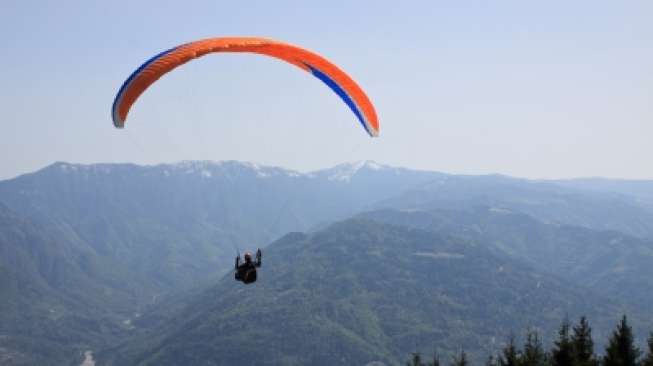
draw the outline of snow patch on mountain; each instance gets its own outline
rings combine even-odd
[[[207,179],[245,174],[253,174],[258,178],[265,179],[276,177],[284,177],[300,179],[326,178],[331,181],[340,182],[350,182],[353,177],[363,171],[369,171],[399,174],[406,169],[386,166],[373,161],[362,161],[340,164],[332,168],[319,170],[311,172],[303,172],[272,166],[267,166],[252,162],[243,162],[231,160],[219,161],[194,161],[187,160],[179,162],[140,166],[147,169],[138,171],[142,175],[159,174],[165,177],[171,177],[177,175],[195,175]],[[119,170],[134,168],[139,166],[133,164],[91,164],[87,165],[59,162],[52,165],[57,169],[68,174],[78,174],[82,173],[89,176],[95,174],[112,174]]]
[[[260,178],[266,178],[282,176],[293,177],[302,177],[308,175],[299,172],[278,167],[266,166],[251,162],[227,161],[182,161],[177,163],[161,165],[174,170],[181,171],[186,174],[198,174],[205,178],[209,178],[221,175],[242,174],[253,174]]]
[[[370,170],[375,171],[388,170],[395,169],[390,167],[379,164],[373,161],[360,161],[352,163],[346,163],[338,165],[333,168],[322,171],[320,171],[327,175],[327,179],[332,181],[349,182],[355,175],[364,170]]]

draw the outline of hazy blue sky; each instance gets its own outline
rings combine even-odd
[[[304,170],[326,167],[342,162],[367,159],[393,165],[457,173],[497,173],[536,178],[595,176],[653,179],[653,1],[320,1],[53,1],[3,0],[0,10],[0,106],[2,113],[0,140],[0,179],[31,171],[56,161],[157,163],[192,159],[213,160],[238,159]],[[154,53],[197,38],[231,35],[265,36],[297,44],[320,53],[344,68],[368,93],[377,108],[381,125],[381,138],[369,139],[345,104],[317,79],[291,66],[265,57],[249,55],[211,55],[179,68],[148,90],[133,108],[125,130],[113,129],[109,110],[116,91],[131,72]]]

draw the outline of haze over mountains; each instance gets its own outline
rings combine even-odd
[[[247,352],[253,364],[364,364],[375,360],[394,365],[419,346],[428,351],[437,345],[445,354],[464,346],[476,359],[483,359],[512,333],[536,326],[549,338],[564,316],[589,315],[599,337],[604,336],[622,312],[651,329],[653,290],[653,183],[606,180],[532,181],[499,176],[462,176],[389,167],[370,162],[346,164],[308,174],[234,161],[228,162],[187,162],[149,166],[122,164],[78,165],[58,162],[37,172],[0,182],[0,364],[80,364],[82,350],[90,349],[96,352],[98,364],[176,364],[202,361],[227,366]],[[234,282],[229,272],[236,251],[267,246],[259,282],[247,288]]]

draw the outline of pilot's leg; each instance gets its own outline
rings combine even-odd
[[[252,270],[250,274],[250,278],[251,282],[255,282],[257,279],[257,272],[256,270]]]
[[[245,275],[245,283],[252,283],[256,281],[257,279],[257,274],[255,269],[251,269],[247,271]]]

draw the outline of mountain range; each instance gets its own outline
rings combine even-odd
[[[394,364],[417,347],[439,347],[446,353],[461,347],[477,350],[476,358],[497,347],[509,333],[532,325],[549,335],[564,316],[585,313],[595,319],[599,336],[624,311],[643,322],[650,317],[653,222],[652,183],[603,180],[535,181],[499,176],[465,176],[389,167],[371,162],[343,164],[330,169],[307,173],[249,163],[233,162],[187,162],[149,166],[126,164],[85,165],[57,163],[36,172],[0,182],[0,307],[0,364],[79,364],[83,350],[95,350],[99,364],[172,364],[199,358],[223,365],[256,349],[251,360],[273,364],[353,364],[376,361]],[[237,286],[228,273],[236,252],[265,246],[265,265],[260,281],[251,289]]]

